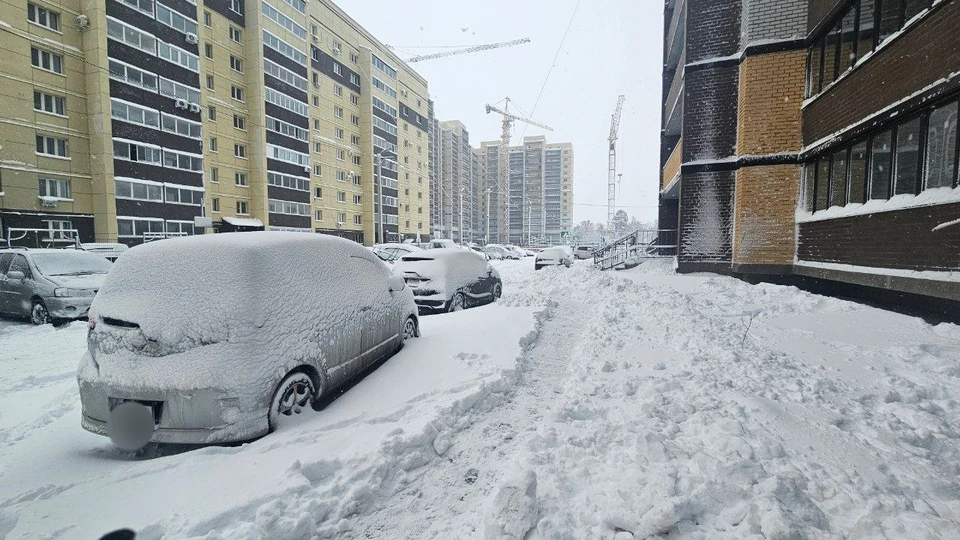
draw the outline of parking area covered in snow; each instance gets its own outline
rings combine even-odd
[[[503,278],[503,298],[495,305],[422,319],[423,336],[319,411],[249,444],[198,448],[151,446],[139,454],[123,453],[80,427],[75,371],[85,348],[86,325],[77,322],[60,329],[0,321],[0,538],[91,538],[117,527],[135,527],[143,538],[634,538],[937,538],[960,537],[960,367],[960,328],[774,285],[753,285],[713,275],[677,276],[667,264],[651,262],[629,271],[601,273],[585,262],[535,272],[531,260],[495,262]]]

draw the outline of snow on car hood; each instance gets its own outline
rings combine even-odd
[[[323,357],[324,347],[356,319],[357,304],[386,313],[396,307],[390,302],[412,301],[412,296],[392,295],[388,292],[389,270],[375,256],[359,244],[332,236],[274,232],[245,232],[167,239],[132,248],[114,264],[91,308],[92,316],[140,326],[135,329],[116,324],[98,324],[94,331],[108,346],[103,352],[121,355],[144,339],[155,344],[143,353],[150,357],[174,354],[195,347],[225,342],[250,344],[249,353],[230,360],[234,362],[263,362],[263,354],[296,361]]]
[[[91,274],[72,276],[66,276],[62,275],[54,276],[45,276],[52,282],[61,287],[79,289],[97,289],[101,288],[107,275],[105,272],[101,274]]]

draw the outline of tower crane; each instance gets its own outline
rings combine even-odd
[[[616,168],[617,164],[616,151],[616,145],[618,138],[623,105],[625,101],[625,95],[620,95],[618,99],[615,111],[612,115],[610,133],[608,140],[609,144],[608,201],[608,216],[607,229],[612,232],[615,226],[614,221],[616,209],[616,197],[617,177]]]
[[[414,63],[422,61],[477,52],[520,45],[531,42],[529,38],[520,39],[497,43],[481,45],[423,55],[419,55],[405,60],[406,63]],[[387,46],[393,50],[394,47]]]
[[[485,106],[487,114],[496,113],[503,117],[500,151],[499,175],[498,182],[499,186],[498,219],[499,243],[509,243],[509,229],[503,225],[508,223],[507,214],[508,216],[507,205],[509,194],[509,150],[511,135],[511,126],[516,120],[549,131],[554,131],[551,127],[528,118],[515,115],[509,111],[510,98],[506,97],[504,109],[497,108],[488,104]]]

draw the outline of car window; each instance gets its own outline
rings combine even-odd
[[[25,276],[29,277],[31,274],[30,270],[29,265],[26,258],[22,255],[16,255],[11,263],[7,273],[17,271],[22,272]]]
[[[6,253],[1,255],[0,256],[0,275],[5,275],[7,271],[13,258],[13,253]]]
[[[81,251],[64,250],[59,252],[38,253],[33,256],[34,262],[39,272],[47,276],[70,275],[103,274],[108,272],[113,264],[104,257]]]

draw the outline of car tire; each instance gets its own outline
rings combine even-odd
[[[450,302],[448,310],[450,312],[461,311],[467,308],[466,303],[465,296],[461,293],[456,293]]]
[[[408,317],[404,324],[402,337],[402,341],[405,341],[409,339],[414,338],[419,336],[419,332],[416,321],[414,317]]]
[[[493,289],[493,302],[497,301],[501,298],[502,294],[502,286],[500,283],[496,283]]]
[[[42,325],[52,322],[48,311],[42,300],[34,300],[31,311],[30,320],[35,325]]]
[[[316,383],[310,375],[302,371],[295,371],[288,374],[277,387],[271,400],[268,416],[269,431],[273,432],[282,418],[298,414],[318,400],[320,395],[316,388]]]

